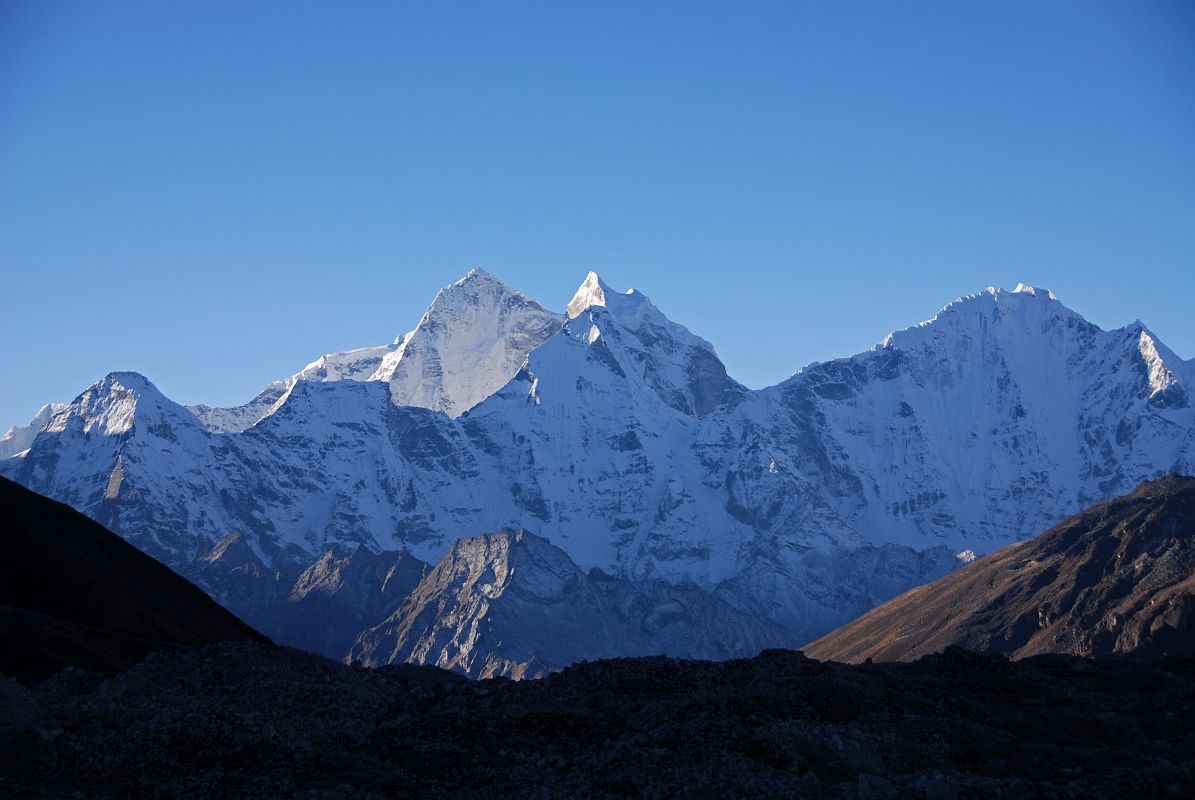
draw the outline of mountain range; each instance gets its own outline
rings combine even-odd
[[[948,304],[934,319],[890,335],[865,354],[807,366],[776,386],[754,391],[733,380],[709,343],[668,318],[639,291],[616,292],[591,273],[561,314],[554,314],[477,269],[439,293],[415,329],[391,344],[327,355],[236,408],[178,405],[137,373],[114,372],[0,440],[0,474],[78,509],[187,576],[271,638],[338,656],[447,665],[472,674],[533,675],[584,658],[667,650],[675,655],[748,656],[765,646],[800,646],[914,586],[942,577],[962,563],[1046,529],[1067,515],[1167,472],[1195,472],[1195,363],[1178,358],[1141,323],[1104,332],[1039,288],[989,289]]]

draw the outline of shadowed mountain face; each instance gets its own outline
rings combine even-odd
[[[477,677],[538,678],[574,662],[607,657],[662,654],[721,659],[750,655],[788,641],[785,631],[733,608],[715,596],[692,586],[676,586],[660,580],[629,580],[581,570],[560,548],[526,531],[494,533],[458,541],[451,551],[414,587],[405,603],[383,622],[361,633],[348,656],[370,667],[396,663],[432,664]]]
[[[404,551],[385,551],[374,553],[360,546],[350,552],[330,550],[304,568],[301,563],[289,563],[269,570],[239,534],[231,534],[182,571],[185,576],[208,589],[216,600],[279,644],[296,647],[337,659],[343,658],[361,632],[388,618],[405,601],[430,567]]]
[[[128,668],[156,650],[188,650],[219,641],[269,641],[209,598],[203,591],[80,513],[0,477],[0,543],[5,555],[0,561],[0,672],[28,682],[38,681],[69,665],[107,672]]]
[[[971,650],[1002,652],[1014,657],[1059,653],[1087,656],[1122,654],[1150,659],[1195,653],[1195,478],[1172,476],[1143,483],[1130,495],[1090,507],[1032,540],[1013,545],[977,561],[940,580],[905,593],[804,648],[812,658],[853,662],[870,658],[877,661],[912,660],[954,644]]]

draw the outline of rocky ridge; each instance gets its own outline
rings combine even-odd
[[[30,683],[41,680],[68,666],[84,666],[98,672],[116,672],[140,662],[149,653],[162,650],[191,650],[217,641],[269,641],[209,598],[201,590],[75,510],[0,478],[0,545],[5,555],[0,561],[0,672]],[[8,712],[0,702],[0,719]]]
[[[1195,478],[1173,475],[1143,483],[1129,495],[1090,507],[1031,540],[1006,547],[935,582],[904,593],[806,647],[815,658],[848,661],[912,660],[954,646],[1018,658],[1046,653],[1062,653],[1087,657],[1121,655],[1146,659],[1195,655]]]
[[[581,570],[564,551],[525,531],[461,539],[411,592],[407,600],[381,623],[361,633],[346,659],[372,666],[399,663],[430,664],[482,678],[498,676],[517,678],[542,677],[573,662],[607,657],[664,654],[725,659],[783,644],[789,637],[784,629],[749,616],[694,586],[677,586],[661,580],[629,580]]]

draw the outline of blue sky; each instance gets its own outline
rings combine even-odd
[[[615,287],[644,290],[667,314],[713,342],[735,377],[753,387],[776,382],[808,362],[851,354],[987,285],[1039,284],[1104,328],[1142,319],[1183,358],[1195,356],[1195,5],[1180,2],[914,3],[593,3],[15,2],[0,2],[0,426],[26,421],[43,401],[67,401],[108,370],[137,369],[179,402],[236,403],[324,352],[385,342],[414,325],[438,288],[480,265],[549,307],[562,308],[590,268]]]

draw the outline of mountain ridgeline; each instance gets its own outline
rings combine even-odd
[[[1195,363],[1180,359],[1140,323],[1104,332],[1038,288],[990,289],[951,303],[933,319],[890,335],[867,353],[806,367],[776,386],[753,391],[732,380],[710,344],[668,318],[639,291],[616,292],[591,273],[560,315],[545,310],[478,270],[440,292],[415,329],[391,344],[325,356],[236,409],[176,405],[136,373],[114,373],[0,441],[0,474],[75,507],[194,580],[275,639],[374,663],[409,661],[455,667],[470,674],[532,675],[580,658],[666,650],[681,657],[751,655],[763,646],[799,646],[903,592],[944,576],[965,561],[1036,534],[1076,511],[1170,472],[1195,473]]]
[[[150,653],[162,650],[187,651],[220,641],[264,642],[268,640],[209,598],[204,592],[75,510],[0,478],[0,543],[6,556],[0,562],[0,673],[27,682],[37,682],[70,665],[108,673],[130,668]]]
[[[1085,657],[1128,655],[1149,659],[1195,656],[1195,478],[1173,475],[1143,484],[1127,496],[1090,507],[1029,541],[1011,545],[928,585],[908,591],[803,649],[812,658],[842,661],[909,661],[954,647],[983,652],[999,652],[1018,658],[1055,652]]]

